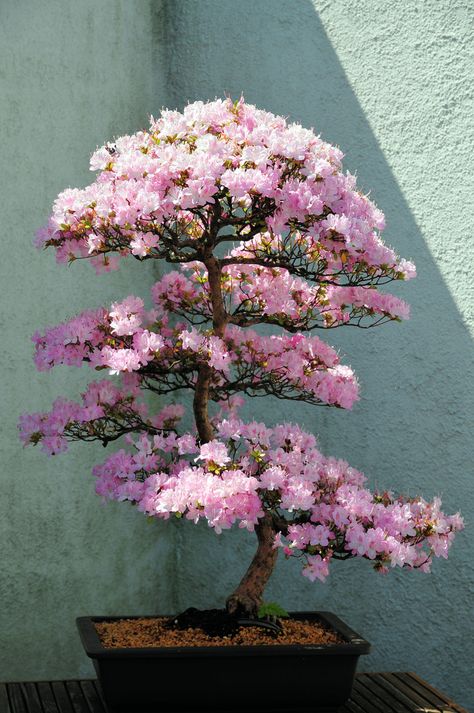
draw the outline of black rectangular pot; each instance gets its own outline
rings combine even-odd
[[[333,629],[344,639],[344,643],[331,645],[284,645],[224,647],[103,648],[93,622],[140,618],[144,617],[81,617],[76,620],[86,654],[92,659],[109,709],[118,713],[257,713],[333,713],[350,698],[358,657],[370,652],[370,644],[332,613],[326,612],[291,612],[291,618],[319,621]]]

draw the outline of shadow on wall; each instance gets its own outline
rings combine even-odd
[[[323,138],[342,147],[346,155],[345,166],[353,172],[357,172],[359,185],[372,196],[387,216],[386,242],[394,245],[402,256],[414,258],[420,275],[413,283],[392,286],[412,304],[412,320],[401,327],[395,325],[367,333],[347,334],[348,330],[331,331],[329,341],[340,342],[352,361],[355,348],[376,352],[381,345],[394,346],[396,358],[410,359],[411,363],[399,364],[399,375],[410,381],[409,370],[418,376],[408,383],[409,391],[397,396],[397,383],[384,380],[388,398],[404,405],[403,423],[419,428],[421,398],[436,410],[427,421],[432,432],[438,424],[440,432],[429,444],[433,449],[447,448],[451,465],[463,462],[458,437],[465,433],[462,423],[474,403],[473,383],[453,377],[447,370],[454,365],[458,374],[468,374],[473,352],[470,336],[368,122],[312,3],[308,0],[289,3],[285,0],[263,1],[256,5],[252,0],[188,3],[184,0],[169,0],[154,16],[160,38],[166,26],[167,49],[160,49],[159,63],[165,60],[169,106],[179,108],[189,101],[211,99],[228,94],[235,99],[243,93],[247,101],[300,122],[305,126],[314,126]],[[373,445],[362,436],[357,442],[368,467],[367,452]],[[362,362],[353,365],[361,376],[369,372]],[[393,358],[391,348],[386,348],[384,358]],[[380,406],[385,397],[379,393],[376,403]],[[337,413],[327,419],[338,421],[342,416]],[[372,387],[362,379],[363,392]],[[426,432],[424,438],[430,440],[430,433]]]
[[[285,0],[255,3],[251,0],[189,3],[184,0],[169,0],[155,16],[157,31],[166,26],[166,70],[170,106],[180,108],[189,101],[244,94],[247,101],[315,128],[325,139],[344,148],[346,168],[357,173],[361,189],[368,191],[387,217],[386,243],[395,245],[400,254],[414,259],[420,272],[417,280],[396,290],[411,303],[413,316],[408,324],[360,333],[356,330],[331,331],[329,342],[340,345],[360,377],[364,397],[351,415],[336,410],[314,413],[302,407],[304,424],[319,432],[323,451],[346,458],[367,473],[377,475],[377,485],[430,496],[442,492],[448,512],[460,508],[469,520],[469,473],[472,468],[472,448],[467,415],[474,411],[474,383],[467,379],[473,357],[472,341],[465,325],[334,50],[313,4],[307,0],[290,3]],[[310,597],[350,615],[351,624],[380,645],[371,667],[402,668],[413,667],[466,702],[474,693],[466,690],[467,672],[449,670],[450,655],[426,662],[423,645],[427,629],[440,647],[454,648],[469,605],[468,592],[473,580],[466,538],[460,537],[453,550],[452,559],[437,566],[433,578],[392,577],[381,585],[365,567],[351,567],[334,577],[343,593],[328,582],[324,595],[287,576],[271,588],[289,606],[304,608]],[[222,557],[234,570],[233,581],[240,575],[241,546],[209,542],[210,534],[185,530],[186,548],[179,561],[186,570],[183,589],[202,592],[202,599],[222,601],[228,591],[216,591],[222,566],[214,557]],[[272,422],[272,412],[259,405],[258,415]],[[291,404],[282,417],[301,420]],[[408,656],[402,631],[414,644]],[[393,638],[395,653],[382,642],[387,636]],[[455,598],[458,608],[450,611],[447,602]],[[386,620],[386,606],[389,611],[394,630]],[[371,601],[370,613],[364,601]]]

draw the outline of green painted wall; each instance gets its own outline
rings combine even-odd
[[[167,70],[173,106],[187,101],[243,92],[248,101],[316,128],[326,140],[339,144],[346,153],[346,163],[387,216],[386,241],[419,265],[419,279],[400,287],[399,293],[411,303],[413,316],[409,323],[367,331],[342,329],[328,333],[328,341],[336,343],[360,377],[363,398],[351,413],[256,400],[249,411],[267,420],[298,419],[318,433],[324,451],[345,458],[365,472],[373,484],[428,497],[443,494],[447,509],[462,509],[470,529],[472,521],[474,388],[473,383],[473,288],[474,244],[472,237],[473,182],[470,164],[474,143],[472,127],[473,5],[463,0],[391,0],[330,0],[312,3],[308,0],[202,0],[198,2],[169,2]],[[474,571],[468,531],[458,538],[449,561],[436,562],[432,576],[402,571],[378,577],[365,562],[340,563],[325,585],[307,583],[298,573],[297,563],[280,562],[267,596],[291,608],[326,608],[340,613],[373,643],[373,652],[362,665],[371,670],[415,670],[474,710],[473,662],[464,655],[465,643],[473,638]],[[220,602],[241,572],[240,555],[250,553],[247,535],[234,532],[218,540],[203,527],[197,536],[191,526],[179,534],[183,544],[179,571],[181,604]]]
[[[51,251],[40,253],[31,245],[35,230],[45,222],[53,199],[64,187],[85,185],[93,178],[87,167],[90,152],[109,138],[147,126],[149,114],[166,104],[165,88],[153,66],[160,63],[161,40],[160,3],[108,0],[0,2],[0,139],[3,173],[0,229],[5,253],[1,262],[0,360],[1,388],[0,464],[2,515],[0,522],[1,577],[0,582],[0,680],[55,678],[88,675],[92,670],[77,639],[74,617],[93,611],[139,611],[157,608],[173,609],[172,559],[173,535],[171,529],[161,538],[159,526],[152,527],[130,507],[105,507],[93,493],[92,464],[105,456],[102,448],[74,448],[67,457],[48,459],[37,450],[20,448],[15,426],[20,411],[48,409],[52,400],[63,393],[75,398],[92,374],[68,369],[39,374],[33,370],[30,335],[38,328],[64,320],[80,310],[110,302],[133,291],[142,293],[154,279],[152,268],[131,264],[128,270],[97,278],[88,265],[77,263],[72,267],[57,266]]]
[[[398,290],[412,304],[412,321],[371,331],[342,329],[328,334],[360,376],[363,398],[351,413],[261,402],[250,404],[247,412],[268,420],[297,419],[319,434],[322,448],[364,470],[373,484],[426,495],[442,494],[447,510],[463,509],[469,527],[472,520],[473,421],[472,342],[474,297],[471,276],[474,252],[469,226],[473,206],[470,162],[474,141],[469,119],[472,115],[472,4],[467,0],[335,0],[313,3],[308,0],[108,0],[20,2],[0,5],[2,148],[7,157],[1,227],[4,239],[14,243],[2,262],[2,383],[1,484],[6,514],[0,521],[2,547],[0,680],[87,675],[91,670],[77,643],[72,621],[76,615],[93,612],[170,611],[187,606],[220,605],[239,577],[253,548],[251,537],[238,531],[217,537],[205,527],[147,525],[142,516],[121,504],[102,507],[92,492],[91,464],[102,455],[101,449],[74,448],[70,456],[47,460],[36,450],[22,451],[16,440],[15,425],[19,411],[45,408],[58,393],[75,394],[89,375],[66,370],[37,375],[32,369],[29,336],[36,328],[131,291],[142,292],[154,280],[153,269],[133,264],[125,271],[96,279],[88,267],[57,268],[50,253],[37,254],[30,240],[57,192],[67,185],[83,185],[88,180],[87,159],[92,149],[109,137],[145,126],[149,115],[164,105],[181,107],[188,100],[212,98],[229,93],[312,126],[346,152],[346,163],[387,216],[386,240],[418,264],[419,278]],[[378,577],[364,562],[342,563],[325,585],[312,585],[300,576],[296,563],[280,562],[267,596],[290,608],[326,608],[337,612],[373,642],[373,653],[363,662],[365,669],[415,670],[468,707],[474,705],[472,666],[464,652],[474,633],[472,621],[473,569],[468,532],[459,536],[448,562],[436,562],[432,576],[403,572]]]

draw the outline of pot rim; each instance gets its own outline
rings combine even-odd
[[[76,621],[82,643],[88,657],[96,659],[109,659],[126,657],[139,658],[192,657],[196,656],[212,658],[224,656],[230,658],[244,656],[300,656],[304,654],[313,656],[324,655],[355,655],[368,654],[372,645],[333,613],[325,611],[299,611],[289,613],[292,618],[323,622],[345,639],[345,643],[312,645],[308,644],[286,644],[234,646],[192,646],[170,647],[149,647],[143,648],[133,647],[107,648],[103,646],[94,625],[95,622],[121,620],[119,619],[161,618],[172,615],[146,615],[80,616]]]

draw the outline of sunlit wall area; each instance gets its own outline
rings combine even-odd
[[[473,103],[471,88],[473,15],[467,2],[449,0],[407,3],[402,0],[386,3],[361,0],[239,2],[206,0],[198,3],[169,2],[167,71],[173,104],[181,107],[186,101],[244,94],[246,100],[315,129],[346,152],[345,164],[386,215],[385,241],[418,265],[418,279],[397,285],[397,293],[411,303],[412,317],[409,323],[391,324],[370,331],[342,329],[319,334],[335,344],[360,377],[362,398],[351,412],[259,401],[248,406],[247,413],[272,422],[283,418],[300,421],[319,435],[323,451],[344,458],[365,472],[372,486],[431,497],[440,494],[448,511],[462,510],[469,524],[472,510],[474,388],[472,382],[473,286],[474,243],[468,226],[473,205],[473,185],[469,162],[474,143],[471,121]],[[363,661],[367,670],[415,670],[468,706],[474,701],[470,664],[456,659],[461,641],[474,633],[472,620],[473,568],[466,531],[458,538],[449,560],[436,562],[431,575],[398,571],[380,577],[364,562],[341,563],[325,585],[307,583],[290,563],[280,562],[267,596],[291,608],[323,608],[338,612],[373,642],[373,654]],[[185,581],[210,582],[200,589],[200,604],[210,600],[220,603],[241,574],[253,545],[245,535],[229,535],[219,541],[203,528],[198,535],[190,527],[182,533],[181,603],[191,603]]]
[[[89,676],[93,672],[80,647],[73,620],[81,614],[174,612],[189,606],[220,606],[245,571],[255,545],[251,535],[236,530],[217,537],[210,528],[184,523],[151,523],[126,503],[101,504],[93,492],[92,465],[104,458],[103,448],[78,445],[67,455],[48,459],[36,449],[21,449],[15,427],[20,412],[47,409],[56,396],[76,397],[92,374],[62,367],[46,374],[33,371],[31,333],[86,310],[133,293],[144,296],[162,267],[132,262],[114,273],[97,277],[89,265],[56,266],[53,253],[35,251],[31,242],[59,190],[89,183],[88,157],[95,148],[115,136],[141,129],[162,107],[181,108],[189,101],[244,94],[246,100],[311,128],[344,150],[346,167],[387,216],[385,241],[418,264],[417,280],[396,285],[396,293],[411,303],[412,320],[371,330],[341,329],[322,334],[360,376],[362,398],[350,412],[265,400],[246,404],[246,415],[269,422],[297,421],[318,435],[322,452],[344,458],[367,474],[370,485],[430,498],[441,494],[448,513],[461,509],[469,527],[472,520],[473,424],[472,344],[474,296],[471,276],[474,251],[470,227],[474,193],[469,162],[474,146],[471,91],[473,16],[467,0],[443,0],[376,2],[369,0],[111,0],[95,1],[25,0],[0,5],[0,130],[4,167],[1,231],[5,250],[0,266],[2,294],[0,477],[4,513],[0,521],[3,572],[0,581],[0,680],[18,680]],[[332,609],[373,643],[373,653],[362,662],[367,670],[413,670],[469,708],[474,702],[470,660],[457,654],[474,635],[471,609],[474,581],[468,529],[458,537],[449,560],[436,562],[431,575],[395,571],[384,577],[373,573],[368,562],[339,563],[325,585],[308,583],[296,562],[279,561],[266,597],[290,609]]]

